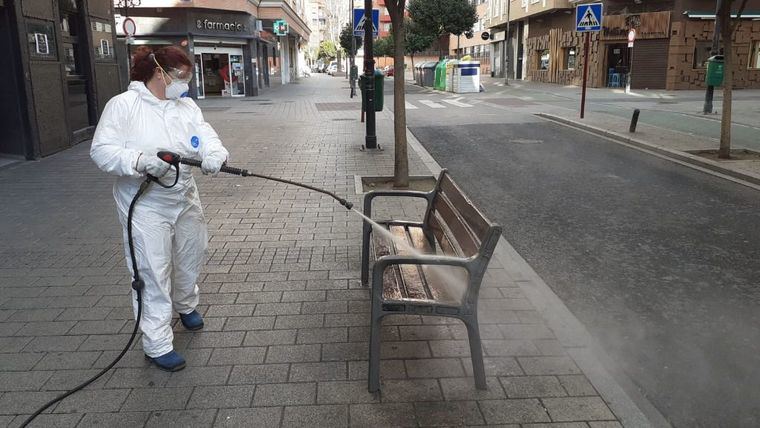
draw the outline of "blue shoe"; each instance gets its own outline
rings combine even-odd
[[[186,365],[185,360],[181,355],[174,351],[170,351],[170,352],[158,357],[153,358],[146,355],[145,354],[145,358],[154,364],[160,369],[165,371],[174,372],[184,369]]]
[[[202,317],[198,311],[194,309],[194,311],[188,314],[180,314],[180,319],[183,325],[187,330],[194,331],[201,330],[204,326],[204,322]]]

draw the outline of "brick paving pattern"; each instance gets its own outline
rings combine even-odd
[[[493,261],[481,292],[481,326],[489,390],[474,390],[466,332],[459,321],[433,317],[402,316],[386,318],[382,340],[382,392],[378,397],[367,392],[369,313],[368,291],[359,285],[361,221],[327,197],[274,182],[221,176],[213,178],[196,174],[210,232],[209,258],[201,279],[201,311],[205,316],[205,330],[193,334],[175,325],[175,348],[187,358],[186,370],[167,374],[145,364],[139,340],[116,367],[93,385],[58,404],[35,421],[37,426],[401,426],[505,425],[510,426],[614,427],[620,424],[517,286],[518,276]],[[17,426],[38,406],[106,366],[126,342],[133,326],[128,292],[130,283],[111,191],[112,178],[98,171],[89,159],[87,143],[60,154],[0,170],[0,394],[0,426]],[[207,100],[200,103],[232,154],[231,164],[259,172],[321,186],[360,203],[354,188],[354,175],[391,175],[393,163],[391,115],[378,114],[378,133],[384,152],[362,152],[363,128],[356,110],[346,111],[334,106],[349,102],[342,79],[319,76],[272,90],[257,99]],[[419,214],[419,205],[382,206],[381,213],[398,217]],[[410,149],[411,173],[430,174],[416,153]]]

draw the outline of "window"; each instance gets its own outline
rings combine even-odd
[[[42,21],[37,21],[27,20],[27,34],[30,56],[34,59],[57,60],[57,49],[54,26],[52,22]]]
[[[91,22],[92,30],[92,44],[94,51],[94,59],[97,61],[113,61],[115,58],[113,46],[113,38],[112,27],[110,23],[94,20]]]
[[[696,44],[694,53],[693,68],[696,69],[702,68],[706,68],[707,61],[711,55],[710,55],[712,43],[708,41],[698,41]]]
[[[548,70],[549,66],[549,51],[548,49],[544,49],[542,50],[538,50],[537,52],[538,64],[538,69],[541,70]]]
[[[760,41],[754,41],[752,45],[752,49],[750,53],[750,61],[749,68],[760,69]]]
[[[564,66],[564,70],[573,70],[576,68],[577,60],[577,49],[574,47],[563,48]]]

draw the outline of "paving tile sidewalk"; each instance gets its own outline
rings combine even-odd
[[[494,259],[481,292],[481,324],[489,391],[475,391],[464,326],[453,320],[429,317],[388,317],[383,330],[382,395],[370,395],[366,389],[369,312],[368,291],[359,285],[361,220],[325,196],[273,182],[225,176],[207,177],[197,175],[210,233],[209,259],[201,279],[201,310],[206,316],[206,329],[193,334],[176,326],[175,347],[188,358],[188,369],[171,375],[146,365],[138,342],[115,369],[89,388],[63,401],[38,419],[37,426],[451,426],[472,425],[614,427],[617,419],[523,291],[521,270]],[[0,426],[16,426],[39,405],[104,367],[125,343],[132,328],[128,277],[111,190],[112,179],[99,172],[89,160],[87,144],[36,162],[23,163],[0,170],[0,362]],[[378,133],[384,152],[361,152],[363,125],[358,122],[358,99],[348,100],[344,79],[316,76],[297,84],[276,88],[256,98],[201,101],[207,119],[217,129],[232,154],[231,163],[259,172],[317,185],[360,202],[354,188],[354,175],[391,175],[393,165],[392,124],[388,113],[378,115]],[[420,213],[419,205],[385,205],[382,213],[409,216]],[[431,174],[421,156],[409,150],[412,174]]]

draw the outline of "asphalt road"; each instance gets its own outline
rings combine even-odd
[[[711,426],[760,426],[760,235],[760,192],[553,123],[541,122],[517,108],[508,113],[476,105],[469,109],[408,110],[408,123],[413,133],[440,164],[446,167],[490,218],[504,226],[504,235],[571,310],[654,406],[676,427]],[[435,96],[421,93],[407,96],[412,101]]]

